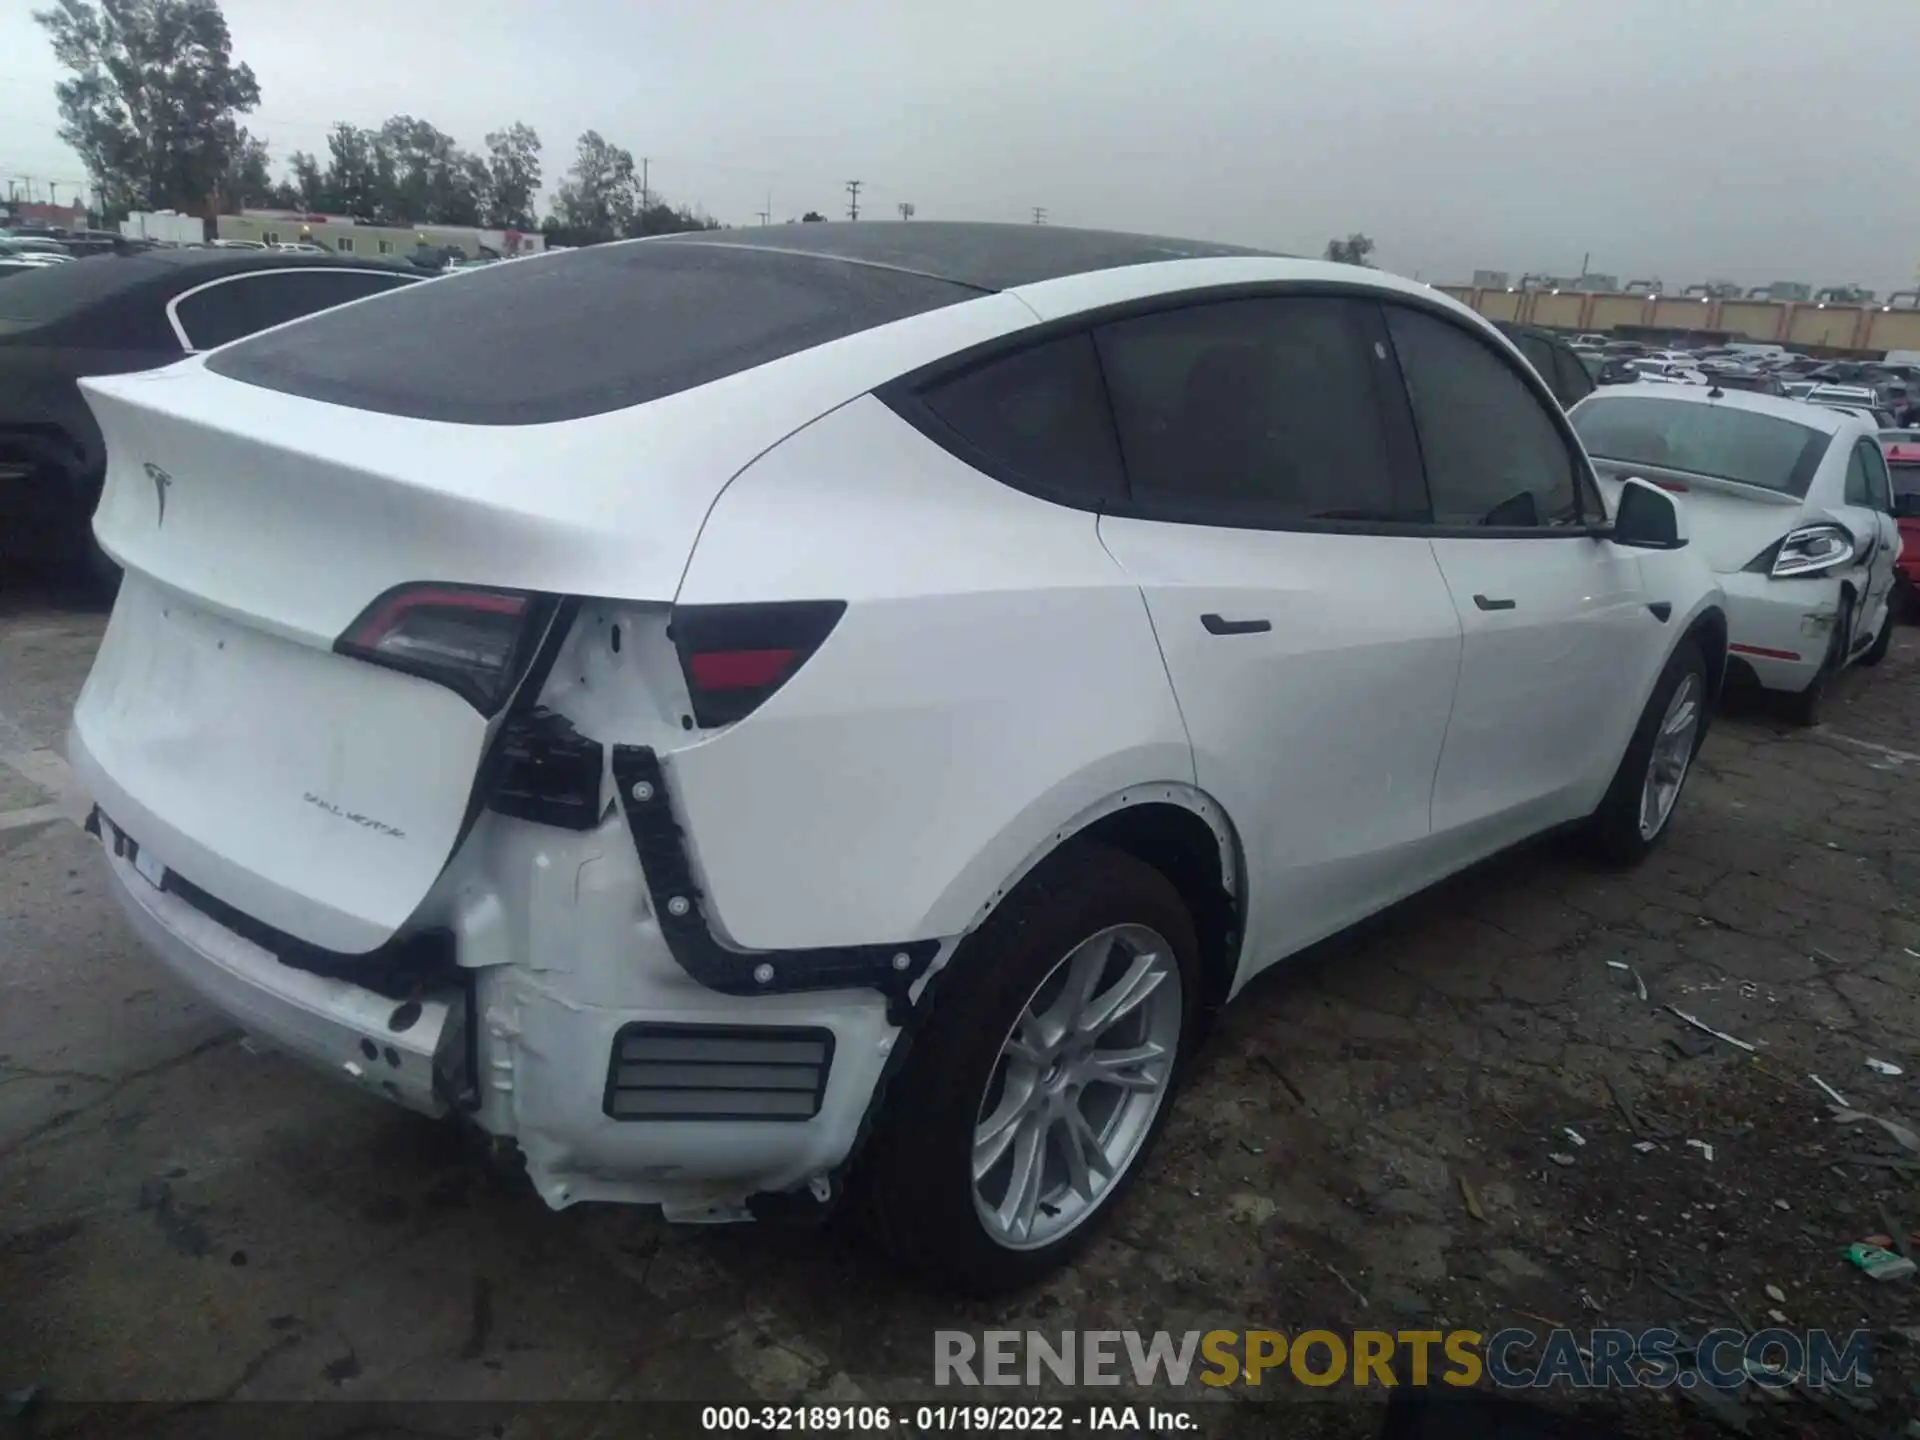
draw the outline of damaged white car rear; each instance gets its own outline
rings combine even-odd
[[[70,737],[118,900],[162,960],[247,1029],[371,1092],[514,1142],[547,1203],[648,1202],[689,1221],[820,1210],[852,1190],[893,1252],[966,1289],[1016,1285],[1063,1261],[1138,1172],[1205,1015],[1263,967],[1529,834],[1579,822],[1612,859],[1635,860],[1662,837],[1711,714],[1726,656],[1719,596],[1669,498],[1640,485],[1610,521],[1567,421],[1517,353],[1476,317],[1428,289],[1363,270],[1058,228],[913,225],[808,227],[595,246],[351,306],[153,374],[87,382],[111,460],[95,532],[127,574]]]
[[[1728,604],[1732,676],[1778,694],[1792,720],[1815,724],[1833,679],[1850,664],[1877,665],[1888,651],[1896,618],[1894,587],[1902,543],[1888,468],[1875,422],[1833,408],[1736,390],[1622,386],[1586,397],[1570,413],[1605,491],[1615,493],[1629,475],[1685,497],[1694,544],[1717,573]]]

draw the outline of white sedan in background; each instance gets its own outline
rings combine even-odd
[[[1428,288],[1377,271],[1061,227],[862,223],[715,232],[604,245],[369,299],[147,374],[85,381],[110,459],[95,531],[127,576],[74,720],[71,750],[119,903],[164,963],[249,1029],[366,1090],[514,1141],[546,1203],[637,1201],[694,1221],[816,1210],[851,1192],[895,1254],[969,1290],[1030,1282],[1082,1244],[1140,1168],[1208,1014],[1267,966],[1508,845],[1574,823],[1612,863],[1637,861],[1663,837],[1711,715],[1726,656],[1720,593],[1668,495],[1630,482],[1610,519],[1573,430],[1541,378],[1488,322]]]
[[[1681,360],[1659,357],[1642,357],[1628,361],[1645,382],[1695,386],[1707,386],[1711,384],[1710,377],[1695,366],[1690,356]]]
[[[1830,678],[1853,661],[1874,665],[1886,654],[1894,620],[1891,595],[1900,544],[1890,480],[1876,424],[1857,414],[1749,392],[1638,384],[1595,392],[1570,414],[1610,498],[1630,475],[1684,496],[1693,541],[1718,574],[1727,598],[1732,670],[1788,697],[1789,710],[1801,723],[1814,724]]]

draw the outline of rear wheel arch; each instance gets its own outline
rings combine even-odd
[[[1697,645],[1707,664],[1709,695],[1718,699],[1727,674],[1729,634],[1726,616],[1718,606],[1709,606],[1694,619],[1681,639],[1682,643],[1690,640]]]
[[[1850,632],[1842,636],[1842,665],[1851,658],[1853,642],[1851,627],[1859,623],[1861,616],[1861,592],[1851,579],[1843,579],[1840,584],[1840,599],[1847,612]]]
[[[1206,981],[1204,999],[1208,1010],[1216,1009],[1231,993],[1238,968],[1246,880],[1242,848],[1230,818],[1216,800],[1192,785],[1158,780],[1120,791],[1053,828],[1021,864],[984,901],[967,931],[971,933],[1032,875],[1045,868],[1073,863],[1075,855],[1092,846],[1121,851],[1158,870],[1174,885],[1189,910],[1201,948]]]

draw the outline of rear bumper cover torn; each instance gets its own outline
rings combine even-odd
[[[402,1003],[352,983],[291,967],[267,950],[217,922],[176,893],[155,886],[137,870],[124,838],[96,816],[112,893],[137,933],[173,974],[249,1033],[308,1063],[426,1116],[447,1114],[468,1067],[468,999],[463,987],[451,984]]]

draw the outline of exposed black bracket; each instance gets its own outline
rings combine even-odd
[[[1670,602],[1650,602],[1647,608],[1659,622],[1664,623],[1669,622],[1672,611],[1672,606]]]
[[[597,828],[602,818],[601,796],[603,759],[601,743],[583,737],[565,717],[540,708],[510,718],[496,740],[498,776],[489,793],[488,805],[496,812],[538,823],[584,832]]]
[[[900,1025],[911,1008],[908,992],[938,953],[938,940],[779,951],[738,951],[722,945],[710,931],[660,761],[650,746],[610,746],[612,775],[641,863],[658,924],[675,961],[700,984],[725,994],[746,995],[870,987],[888,997],[890,1021]]]

